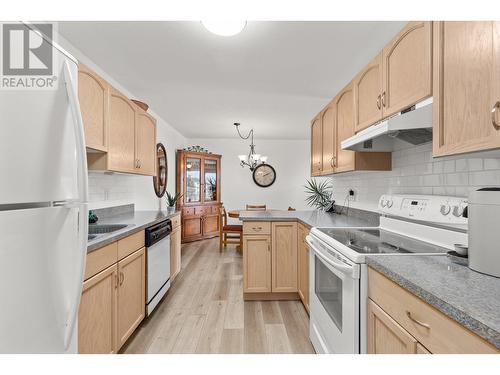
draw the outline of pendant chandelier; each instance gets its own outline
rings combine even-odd
[[[240,138],[246,140],[251,138],[250,150],[248,155],[238,155],[239,160],[242,167],[247,166],[252,172],[259,164],[265,164],[267,160],[267,156],[263,156],[255,152],[255,146],[253,136],[253,129],[251,129],[249,133],[245,136],[242,135],[239,129],[240,123],[233,123],[237,131]]]

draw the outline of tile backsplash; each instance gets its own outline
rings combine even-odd
[[[136,179],[142,176],[138,176],[115,173],[89,172],[88,176],[89,196],[89,208],[98,208],[107,207],[123,203],[135,203],[135,191]]]
[[[353,189],[355,193],[355,200],[349,203],[351,207],[370,210],[376,210],[379,197],[384,193],[403,194],[427,194],[440,195],[467,196],[470,191],[486,186],[500,186],[500,158],[485,159],[471,157],[471,155],[461,155],[449,157],[432,158],[432,142],[417,146],[413,146],[398,140],[392,156],[392,171],[382,172],[353,172],[332,176],[334,198],[339,205],[345,205],[349,189]]]

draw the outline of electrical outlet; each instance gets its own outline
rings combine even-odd
[[[352,202],[356,201],[356,197],[357,195],[354,189],[352,189],[352,188],[348,190],[348,200]]]

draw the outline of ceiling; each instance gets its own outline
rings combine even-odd
[[[241,33],[232,37],[222,37],[210,33],[197,21],[167,21],[163,22],[61,22],[58,27],[61,34],[117,81],[144,101],[159,115],[187,138],[231,138],[236,136],[232,123],[241,122],[243,131],[254,127],[257,139],[309,139],[308,124],[313,116],[404,26],[405,22],[275,22],[261,21],[249,22]]]

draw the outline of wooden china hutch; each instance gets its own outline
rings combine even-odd
[[[182,197],[177,201],[177,208],[181,210],[182,230],[182,242],[189,242],[214,237],[219,235],[219,209],[221,205],[220,198],[220,169],[221,155],[207,153],[182,150],[177,150],[176,157],[176,191],[181,193]]]

